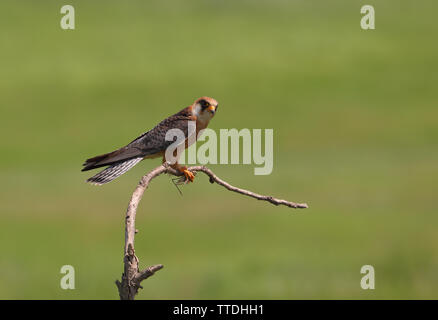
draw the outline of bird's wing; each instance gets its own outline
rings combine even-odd
[[[171,129],[180,129],[187,138],[188,134],[188,122],[193,119],[186,115],[176,114],[167,118],[161,122],[155,127],[149,131],[144,133],[127,145],[113,152],[87,159],[82,170],[85,171],[105,166],[114,164],[134,158],[144,157],[156,154],[165,151],[168,146],[174,142],[172,141],[166,141],[165,138],[167,132]]]
[[[192,119],[191,117],[180,115],[178,114],[167,118],[161,122],[155,127],[142,135],[130,143],[127,147],[136,148],[141,149],[145,156],[155,154],[164,151],[176,140],[166,141],[165,137],[167,132],[172,129],[178,129],[182,131],[185,137],[188,137],[188,124]]]

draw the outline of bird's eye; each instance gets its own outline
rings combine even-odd
[[[209,103],[207,101],[203,100],[201,102],[201,107],[204,109],[208,107],[209,105]]]

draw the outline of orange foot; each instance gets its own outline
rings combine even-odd
[[[183,172],[186,179],[186,182],[193,182],[195,177],[195,175],[191,172],[185,168],[181,171]]]

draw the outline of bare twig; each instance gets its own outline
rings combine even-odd
[[[117,280],[116,282],[119,292],[120,299],[125,300],[133,300],[138,291],[141,287],[140,282],[151,276],[157,271],[163,268],[163,265],[154,265],[142,271],[139,270],[139,260],[135,254],[134,245],[134,239],[135,235],[138,231],[135,227],[136,210],[145,190],[147,189],[152,179],[164,173],[171,174],[175,176],[182,176],[182,173],[172,168],[165,164],[163,164],[143,176],[133,193],[127,209],[125,221],[125,237],[124,260],[124,271],[121,281]],[[262,195],[243,189],[235,187],[224,181],[215,175],[211,170],[204,166],[194,166],[187,169],[192,172],[201,172],[209,176],[210,183],[216,183],[231,191],[257,199],[269,202],[275,205],[284,205],[291,208],[308,208],[307,203],[297,203],[275,198],[271,196]]]

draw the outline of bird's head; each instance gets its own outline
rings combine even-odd
[[[214,99],[209,97],[205,97],[205,96],[200,98],[195,101],[192,107],[192,111],[193,115],[197,117],[198,120],[204,122],[208,122],[214,116],[216,112],[218,107],[218,102]]]

